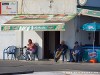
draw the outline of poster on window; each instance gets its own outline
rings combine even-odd
[[[2,1],[1,4],[1,14],[17,14],[18,6],[18,2],[16,1]]]
[[[90,58],[96,58],[97,57],[97,53],[96,49],[92,50],[94,49],[88,49],[88,54]]]

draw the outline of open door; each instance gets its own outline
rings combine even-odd
[[[60,43],[60,31],[56,31],[55,34],[55,50],[57,48]]]
[[[49,31],[45,31],[44,34],[44,59],[49,59]]]
[[[54,57],[54,51],[59,44],[60,42],[60,31],[45,31],[44,34],[44,59],[53,59]]]
[[[95,45],[97,45],[98,47],[99,43],[99,31],[96,31],[95,34]]]

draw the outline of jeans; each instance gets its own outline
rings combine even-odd
[[[33,57],[35,60],[35,56],[38,60],[39,58],[38,57],[38,53],[36,52],[33,53]]]
[[[26,50],[26,54],[25,52],[26,56],[26,60],[33,60],[33,52],[29,50]]]
[[[25,55],[26,53],[26,60],[35,60],[35,56],[36,56],[38,60],[38,54],[35,52],[28,50],[27,49]]]
[[[64,63],[64,56],[67,60],[66,52],[62,52],[62,60]]]
[[[77,53],[76,56],[76,62],[82,62],[82,54],[81,53]]]

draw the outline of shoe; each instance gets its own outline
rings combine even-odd
[[[55,58],[55,62],[57,62],[57,58]]]
[[[29,59],[26,59],[26,61],[29,61]]]

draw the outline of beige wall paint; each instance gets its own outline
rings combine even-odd
[[[23,7],[24,5],[23,13],[26,14],[67,14],[76,13],[76,2],[77,4],[76,0],[53,0],[53,2],[51,4],[52,7],[50,9],[49,5],[50,7],[50,0],[41,0],[43,1],[39,0],[24,0],[24,4]]]
[[[62,40],[66,41],[65,42],[69,47],[69,49],[72,49],[74,45],[75,39],[75,30],[74,19],[72,20],[67,23],[66,23],[65,27],[66,25],[66,31],[61,31],[60,34],[60,42]]]
[[[18,14],[23,14],[21,13],[26,14],[67,14],[76,13],[76,7],[77,3],[76,0],[53,0],[53,2],[51,4],[52,8],[48,7],[50,6],[50,0],[41,0],[43,1],[39,0],[3,0],[1,1],[18,1]],[[23,1],[23,8],[22,5],[22,1]]]

